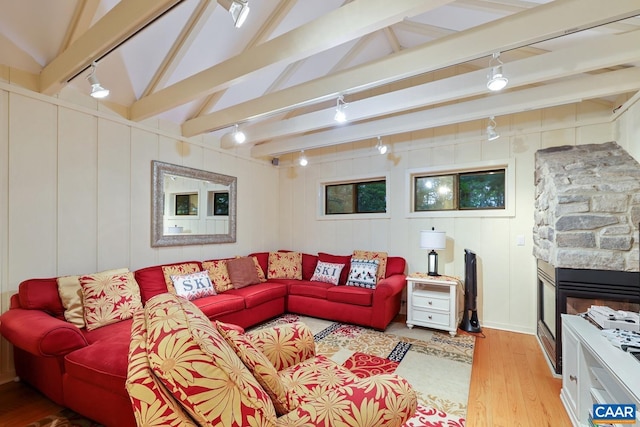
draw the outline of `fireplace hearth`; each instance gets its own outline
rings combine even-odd
[[[562,370],[561,321],[561,314],[578,314],[585,313],[591,305],[603,305],[618,310],[640,312],[640,272],[632,272],[583,269],[555,268],[543,260],[538,260],[538,336],[545,352],[557,374],[561,374]]]

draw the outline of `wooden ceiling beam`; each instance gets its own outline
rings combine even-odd
[[[251,150],[252,157],[271,157],[293,152],[318,148],[402,133],[476,120],[486,119],[490,116],[497,116],[579,102],[583,100],[614,95],[640,89],[640,69],[635,67],[596,75],[587,75],[565,82],[560,82],[528,89],[520,90],[432,109],[425,110],[329,130],[253,146]]]
[[[72,78],[88,67],[91,63],[115,48],[130,37],[176,5],[183,0],[122,0],[101,19],[92,26],[69,47],[45,66],[40,75],[40,93],[52,95],[60,91],[68,82]]]
[[[567,48],[542,55],[506,63],[503,69],[509,80],[508,90],[524,86],[607,68],[640,60],[640,50],[634,47],[640,45],[640,29],[636,32],[602,37],[577,47]],[[355,122],[395,113],[406,110],[419,108],[487,94],[486,83],[486,69],[482,69],[356,101],[349,104],[349,120]],[[333,119],[333,107],[294,117],[290,119],[244,127],[243,130],[247,137],[245,144],[254,144],[273,139],[281,138],[335,126]],[[221,147],[230,149],[233,145],[222,142]]]
[[[72,18],[60,48],[58,55],[65,51],[73,42],[89,28],[100,3],[100,0],[80,0],[77,4]]]
[[[263,117],[313,102],[318,102],[351,91],[358,91],[388,83],[401,78],[405,78],[485,57],[495,52],[513,49],[621,19],[640,14],[640,5],[637,0],[623,0],[605,3],[600,0],[557,0],[522,12],[442,38],[418,47],[401,51],[386,58],[289,88],[194,119],[186,121],[182,127],[183,135],[191,136],[226,127],[234,123]]]
[[[181,81],[135,102],[131,108],[131,120],[142,120],[204,96],[229,87],[234,83],[258,70],[274,64],[289,64],[388,26],[409,16],[420,14],[448,3],[453,0],[395,0],[391,2],[387,0],[356,0],[317,19],[237,55],[222,63],[213,66]]]

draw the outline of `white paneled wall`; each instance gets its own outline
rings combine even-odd
[[[559,145],[613,141],[614,125],[609,121],[610,111],[602,107],[569,105],[561,107],[497,118],[500,139],[488,143],[483,131],[487,123],[481,121],[384,138],[385,143],[391,145],[390,153],[381,157],[374,148],[375,140],[351,144],[352,151],[345,152],[344,147],[325,148],[320,155],[311,156],[309,165],[303,168],[294,163],[297,155],[291,155],[280,171],[280,246],[311,252],[323,251],[338,254],[349,254],[355,249],[380,250],[407,258],[409,272],[426,271],[426,251],[419,248],[419,230],[434,228],[447,232],[447,248],[439,253],[439,272],[464,277],[464,248],[472,249],[479,256],[479,315],[484,326],[535,334],[536,320],[536,276],[532,245],[534,186],[534,154],[538,149]],[[406,218],[407,169],[457,165],[512,158],[515,165],[516,204],[514,217],[456,217]],[[391,194],[387,194],[390,219],[318,220],[316,216],[319,182],[368,174],[389,174]],[[525,236],[525,246],[516,246],[517,236]]]
[[[4,84],[0,89],[0,312],[5,311],[20,282],[28,278],[90,273],[118,267],[139,268],[162,263],[194,259],[198,260],[244,255],[252,251],[277,249],[278,171],[270,164],[212,148],[217,145],[202,138],[186,141],[169,136],[179,134],[179,128],[150,121],[144,124],[131,123],[99,110],[105,108],[82,97],[83,107],[63,99],[55,100]],[[238,177],[238,219],[237,243],[231,244],[154,248],[150,247],[151,165],[152,159],[232,175]],[[0,384],[13,376],[12,348],[0,338]]]

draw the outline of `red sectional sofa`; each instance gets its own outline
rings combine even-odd
[[[13,344],[16,373],[21,379],[37,388],[53,401],[107,426],[123,427],[136,425],[129,397],[125,387],[132,320],[125,320],[92,330],[77,327],[65,320],[64,309],[58,291],[57,278],[43,279],[28,279],[21,283],[17,294],[12,295],[10,309],[0,316],[0,334]],[[247,328],[288,312],[365,326],[384,330],[399,312],[402,293],[406,283],[405,269],[406,263],[402,257],[388,257],[385,278],[378,280],[375,289],[346,286],[338,286],[310,280],[319,259],[337,262],[348,262],[352,256],[320,255],[302,254],[302,280],[290,279],[269,279],[265,282],[198,299],[193,301],[209,318],[235,324]],[[143,304],[155,295],[167,292],[162,265],[139,269],[134,272]],[[269,252],[253,253],[267,278]],[[191,261],[201,266],[201,261]]]

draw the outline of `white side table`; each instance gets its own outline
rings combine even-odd
[[[414,325],[448,331],[451,336],[455,336],[462,313],[461,304],[464,292],[461,280],[450,276],[429,276],[423,273],[415,273],[407,277],[407,326],[411,329]]]

